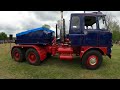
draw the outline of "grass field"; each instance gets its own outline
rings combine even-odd
[[[60,61],[57,56],[55,57],[53,57],[42,63],[42,65],[38,66],[34,66],[30,65],[26,62],[19,63],[14,61],[11,57],[10,54],[10,45],[8,44],[1,44],[0,47],[0,79],[120,79],[120,46],[116,45],[113,46],[112,57],[112,59],[107,58],[109,57],[104,57],[104,59],[102,65],[99,69],[95,70],[88,70],[81,68],[80,61],[79,63],[79,59],[77,56],[72,62],[68,61]]]

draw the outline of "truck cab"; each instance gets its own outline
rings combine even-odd
[[[109,29],[107,25],[106,19],[105,17],[107,16],[99,12],[95,13],[97,12],[92,12],[94,13],[81,13],[83,14],[77,13],[71,14],[70,24],[69,31],[69,38],[71,42],[71,45],[74,46],[84,46],[99,47],[107,47],[107,54],[110,58],[111,57],[110,53],[111,55],[112,39],[112,34]]]

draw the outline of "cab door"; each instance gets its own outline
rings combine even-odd
[[[80,35],[81,31],[81,19],[80,15],[71,15],[70,25],[69,32],[69,37],[72,45],[75,46],[80,46],[81,44],[81,39]]]
[[[70,26],[69,33],[72,34],[80,34],[81,29],[80,16],[78,15],[71,15]]]
[[[82,21],[83,19],[82,32],[85,36],[84,35],[83,45],[90,46],[98,46],[98,33],[99,35],[98,24],[97,17],[93,15],[89,15],[87,16],[86,14],[84,17],[83,15]]]

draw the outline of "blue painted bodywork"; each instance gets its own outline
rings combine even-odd
[[[111,46],[112,44],[112,38],[111,40],[112,36],[112,35],[113,34],[108,31],[103,31],[95,30],[97,31],[91,30],[87,30],[86,33],[88,34],[69,34],[69,37],[72,45],[75,46],[93,46],[100,47],[98,46],[105,47],[103,46],[107,47],[105,46]]]
[[[70,39],[72,47],[73,46],[86,46],[101,47],[107,47],[108,52],[107,53],[109,56],[111,52],[112,42],[112,33],[108,30],[103,30],[98,28],[98,22],[97,25],[97,29],[84,29],[84,24],[83,17],[89,15],[87,14],[71,14],[71,20],[73,16],[79,16],[81,24],[80,22],[80,26],[82,26],[78,29],[72,29],[71,26],[71,22],[70,24],[69,31],[69,35],[66,36]],[[97,17],[97,15],[95,14],[89,14],[90,17],[92,15]]]
[[[51,44],[53,39],[54,38],[53,33],[56,33],[52,30],[47,29],[49,28],[39,27],[41,28],[37,28],[29,30],[16,34],[16,44],[28,44],[26,45],[33,44],[31,45],[36,44],[44,44],[42,45],[47,44]]]

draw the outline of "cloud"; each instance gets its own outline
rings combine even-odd
[[[60,19],[60,14],[59,13],[61,12],[55,11],[35,11],[31,12],[34,13],[34,14],[38,20],[45,21],[56,21],[59,17]]]
[[[35,28],[40,27],[44,24],[48,24],[52,27],[50,28],[53,29],[55,28],[56,21],[57,23],[57,18],[59,15],[59,13],[58,12],[48,11],[49,12],[39,11],[40,12],[36,11],[15,11],[11,12],[13,11],[3,12],[1,10],[0,15],[0,32],[4,32],[8,34],[13,34],[15,37],[17,32],[18,33],[26,30]]]
[[[10,33],[11,34],[15,35],[17,31],[18,30],[20,29],[16,27],[15,27],[8,25],[10,26],[3,24],[4,25],[0,24],[0,32],[4,32],[7,33],[8,37]]]
[[[26,30],[35,28],[40,27],[44,24],[48,24],[50,25],[52,30],[55,30],[55,25],[57,22],[57,20],[60,20],[60,11],[0,11],[0,32],[4,32],[8,34],[9,36],[9,34],[13,34],[15,37],[17,33],[21,32]],[[65,29],[69,30],[69,22],[71,13],[81,13],[84,11],[64,11],[64,17],[66,21],[66,24],[67,28]],[[118,11],[111,11],[109,12],[116,16],[116,17],[119,21],[120,17],[120,12]],[[91,11],[85,11],[88,12],[93,12]],[[105,12],[104,10],[103,12]]]

